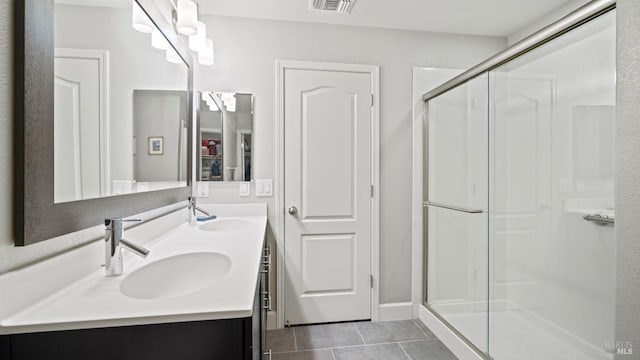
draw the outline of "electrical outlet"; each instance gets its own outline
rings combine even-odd
[[[208,198],[209,196],[209,182],[199,181],[197,183],[197,190],[196,188],[197,193],[196,197],[199,198]]]
[[[251,183],[249,182],[240,182],[239,187],[239,196],[242,197],[247,197],[251,196]]]

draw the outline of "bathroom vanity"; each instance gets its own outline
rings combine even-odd
[[[264,288],[261,280],[256,288],[253,315],[249,317],[228,319],[184,322],[87,329],[18,334],[1,336],[0,358],[10,360],[55,359],[76,360],[97,359],[133,359],[137,360],[154,359],[261,359],[263,344],[263,334],[266,328],[266,317],[260,292]]]
[[[151,251],[146,260],[126,254],[124,275],[107,278],[99,260],[91,272],[38,297],[31,287],[48,286],[47,281],[64,283],[61,273],[73,273],[73,269],[60,270],[60,263],[72,268],[76,263],[79,268],[89,254],[92,258],[105,247],[101,241],[41,263],[0,276],[2,288],[23,288],[0,299],[0,358],[9,360],[40,359],[262,359],[265,351],[266,312],[269,305],[267,282],[271,256],[265,246],[266,204],[202,206],[219,218],[191,225],[186,222],[145,244]]]

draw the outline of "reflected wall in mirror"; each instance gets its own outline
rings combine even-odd
[[[199,94],[198,119],[199,127],[197,143],[201,145],[198,152],[197,171],[201,181],[252,181],[253,162],[252,153],[254,102],[254,94],[204,91]]]
[[[147,17],[150,33],[137,32],[132,26],[132,12],[136,9],[136,16],[147,16],[134,2],[106,7],[85,5],[76,1],[56,0],[54,4],[54,42],[55,50],[54,75],[54,202],[58,203],[137,192],[186,186],[187,173],[188,67],[178,56],[178,61],[168,62],[167,51],[176,54],[160,30]],[[150,137],[163,137],[163,153],[149,156],[146,143]]]

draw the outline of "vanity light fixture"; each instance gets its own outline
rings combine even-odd
[[[235,112],[236,110],[236,95],[237,94],[233,93],[221,92],[223,93],[216,93],[216,96],[221,99],[225,107],[228,112]]]
[[[196,34],[189,36],[189,49],[196,52],[200,52],[204,50],[206,46],[206,26],[207,25],[200,21],[198,23],[198,29]]]
[[[177,32],[182,35],[189,36],[195,35],[198,30],[198,17],[199,17],[197,4],[191,0],[177,0],[176,8],[177,16],[176,24]]]
[[[206,39],[206,45],[204,50],[199,52],[198,56],[198,60],[200,64],[205,65],[213,65],[214,63],[214,54],[213,41],[210,39]]]
[[[168,50],[171,46],[168,41],[164,36],[158,29],[154,29],[152,33],[151,34],[151,46],[157,49],[164,50]]]
[[[132,0],[132,27],[136,30],[145,33],[152,33],[153,29],[155,28],[151,20],[136,1]]]
[[[166,60],[171,63],[178,64],[184,63],[182,59],[173,47],[169,47],[166,51]]]
[[[169,0],[174,9],[172,16],[175,29],[178,34],[188,36],[189,49],[198,53],[198,62],[203,65],[214,65],[214,53],[212,40],[207,38],[206,28],[206,24],[198,20],[199,19],[198,6],[196,2],[192,0]],[[156,28],[151,20],[136,0],[132,0],[132,25],[134,29],[146,33],[151,33],[151,43],[152,47],[162,50],[166,50],[165,59],[171,63],[182,63],[182,59],[162,33],[161,31]]]
[[[220,110],[213,98],[213,94],[212,92],[208,92],[204,91],[206,92],[202,92],[202,100],[206,103],[209,108],[210,112],[215,112],[220,111]]]
[[[197,4],[191,0],[179,0],[174,4],[173,0],[171,0],[175,10],[172,15],[174,25],[177,32],[182,35],[188,36],[189,49],[198,53],[198,62],[202,65],[214,65],[214,59],[213,42],[207,38],[206,24],[199,20],[199,14]],[[195,3],[195,31],[191,33],[186,33],[184,30],[182,21],[184,14],[180,13],[186,8],[182,1],[189,1]],[[193,8],[187,7],[189,12],[193,10]]]

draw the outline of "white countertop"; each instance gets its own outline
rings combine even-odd
[[[203,231],[197,226],[186,224],[181,225],[146,245],[152,251],[145,260],[125,252],[123,276],[105,278],[102,267],[61,289],[5,317],[0,320],[0,334],[118,326],[159,323],[234,318],[251,316],[256,286],[258,277],[267,220],[266,205],[248,212],[249,216],[241,216],[243,205],[228,207],[226,214],[216,213],[223,208],[206,204],[204,208],[218,215],[218,219],[199,223],[199,225],[224,219],[239,218],[251,221],[249,226],[241,229],[219,232]],[[218,279],[212,280],[208,287],[186,295],[157,299],[138,299],[127,297],[120,292],[120,283],[137,269],[162,258],[193,252],[217,252],[230,257],[231,265],[229,271]],[[42,281],[33,279],[32,285]],[[29,279],[22,279],[25,283],[29,283]],[[18,284],[19,278],[13,281]]]

